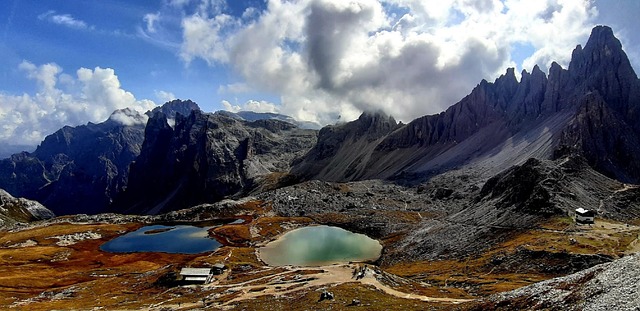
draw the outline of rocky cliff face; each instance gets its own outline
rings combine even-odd
[[[145,139],[140,155],[131,166],[130,177],[126,192],[113,204],[113,211],[132,213],[148,213],[153,214],[193,206],[201,203],[217,201],[229,196],[246,192],[256,186],[262,179],[275,172],[287,172],[291,161],[308,150],[316,142],[316,132],[312,130],[302,130],[292,124],[277,120],[259,120],[252,122],[244,121],[222,113],[211,114],[194,111],[188,117],[177,115],[174,128],[168,125],[166,116],[161,113],[154,114],[149,121],[145,133]]]
[[[370,134],[357,131],[361,120],[342,126],[340,131],[331,128],[321,131],[318,144],[307,157],[293,168],[294,173],[304,178],[340,181],[375,178],[414,178],[418,176],[429,176],[455,168],[480,163],[506,163],[510,166],[524,163],[530,157],[549,159],[571,154],[579,154],[585,157],[590,165],[610,177],[630,182],[640,182],[639,152],[640,126],[635,120],[640,112],[640,83],[619,42],[608,27],[598,26],[593,29],[591,36],[584,49],[580,45],[574,50],[569,68],[565,69],[553,62],[547,77],[536,65],[530,73],[523,71],[521,81],[517,80],[512,68],[492,83],[483,80],[469,95],[440,114],[421,117],[373,139],[365,139]],[[332,151],[338,143],[346,140],[350,150]]]
[[[22,198],[16,198],[12,196],[4,190],[0,188],[0,228],[1,228],[18,223],[22,223],[53,218],[55,214],[36,201],[29,200]]]
[[[48,136],[33,153],[20,153],[0,161],[0,186],[13,195],[39,201],[59,215],[84,213],[91,214],[104,212],[117,194],[127,185],[129,164],[139,155],[144,138],[144,130],[147,117],[134,111],[126,109],[114,112],[107,121],[97,124],[90,123],[86,125],[71,127],[67,126]],[[193,108],[193,103],[170,102],[163,109],[167,111],[182,111]]]
[[[128,165],[140,151],[143,138],[144,125],[138,124],[131,126],[118,123],[112,120],[97,124],[91,124],[75,127],[65,127],[53,134],[47,136],[33,154],[23,153],[1,161],[0,167],[0,185],[12,194],[39,201],[59,214],[94,213],[104,211],[110,200],[126,183]]]
[[[368,163],[372,149],[385,137],[399,126],[393,118],[381,112],[370,113],[368,112],[363,114],[355,121],[345,124],[330,126],[321,129],[318,135],[318,142],[309,152],[302,161],[295,164],[292,173],[304,178],[314,178],[331,181],[352,180],[359,179],[376,173],[366,171],[370,168],[363,166]]]
[[[199,106],[194,102],[190,100],[184,100],[176,99],[171,101],[170,101],[161,106],[154,108],[151,112],[147,113],[150,117],[151,116],[159,112],[165,115],[169,119],[175,119],[177,114],[184,116],[188,116],[193,110],[200,110]]]

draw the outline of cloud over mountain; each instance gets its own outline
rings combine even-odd
[[[598,13],[592,2],[585,0],[508,1],[489,0],[479,1],[457,0],[424,1],[410,0],[379,1],[375,0],[303,0],[297,1],[269,0],[262,11],[250,7],[241,15],[228,14],[224,1],[202,1],[183,1],[179,6],[183,7],[181,58],[188,63],[199,57],[211,66],[230,65],[251,87],[281,95],[280,112],[299,118],[327,123],[340,118],[353,120],[362,110],[381,109],[403,120],[409,120],[420,115],[437,112],[457,101],[480,80],[495,78],[509,66],[530,69],[537,63],[544,69],[554,60],[566,65],[571,50],[588,35],[593,19]],[[512,59],[514,49],[526,49],[529,53],[522,59]]]
[[[107,119],[115,110],[129,107],[139,111],[146,111],[155,107],[155,103],[149,100],[137,100],[133,94],[121,88],[120,82],[113,69],[97,67],[93,69],[81,68],[77,70],[75,76],[64,73],[62,68],[54,63],[39,65],[34,64],[28,61],[23,61],[18,68],[29,78],[37,83],[35,94],[24,93],[19,95],[0,93],[0,144],[7,145],[28,145],[35,146],[47,135],[66,125],[79,125],[88,122],[101,122]]]

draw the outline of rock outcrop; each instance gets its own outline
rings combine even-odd
[[[16,198],[12,196],[4,190],[0,188],[0,228],[12,225],[18,223],[24,223],[33,221],[50,219],[56,216],[54,213],[36,201],[29,200],[22,198]]]
[[[607,263],[601,264],[567,276],[541,282],[512,291],[495,295],[476,303],[470,310],[514,310],[518,309],[537,310],[637,310],[640,300],[638,284],[640,284],[640,255],[635,254]]]
[[[555,207],[551,200],[554,192],[560,191],[556,188],[559,180],[563,178],[565,174],[560,170],[554,170],[544,166],[539,160],[531,158],[522,165],[515,166],[487,180],[480,192],[478,201],[483,200],[496,200],[495,206],[504,209],[513,207],[516,211],[527,213],[542,215],[560,215],[565,214],[563,210]]]

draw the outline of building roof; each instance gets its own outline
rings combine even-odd
[[[225,265],[221,263],[217,263],[213,265],[213,268],[218,269],[224,269],[225,267]]]
[[[594,216],[595,214],[595,212],[591,210],[587,210],[583,208],[579,208],[575,210],[576,213],[585,216]]]
[[[208,277],[204,276],[188,276],[183,280],[187,281],[191,281],[206,282],[208,281]]]
[[[201,276],[208,276],[211,272],[211,268],[182,268],[180,272],[180,275]]]

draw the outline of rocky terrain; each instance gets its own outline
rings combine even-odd
[[[598,265],[571,275],[538,283],[509,292],[498,294],[490,297],[477,305],[473,310],[512,310],[517,309],[540,310],[636,310],[640,304],[639,288],[640,280],[640,259],[638,254],[634,254],[609,263]]]
[[[7,228],[18,223],[26,223],[34,221],[50,219],[55,217],[55,214],[38,202],[21,198],[16,198],[12,196],[4,190],[0,188],[0,228]]]
[[[282,188],[259,195],[260,199],[271,203],[277,214],[290,217],[300,216],[309,217],[319,222],[340,226],[381,239],[394,238],[385,247],[385,253],[381,259],[382,263],[406,262],[467,257],[487,250],[523,231],[540,229],[551,219],[573,215],[574,210],[580,207],[594,210],[607,219],[637,224],[640,208],[635,193],[637,189],[611,179],[593,170],[582,157],[569,157],[553,161],[532,159],[519,166],[515,166],[486,180],[474,170],[464,169],[453,171],[433,177],[428,181],[414,186],[403,186],[391,182],[369,181],[338,183],[311,181]]]

